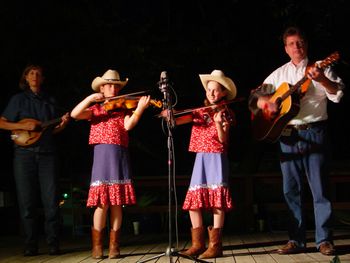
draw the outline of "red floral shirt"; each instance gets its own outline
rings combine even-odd
[[[218,153],[222,153],[226,152],[227,148],[224,144],[219,141],[218,134],[213,117],[214,114],[208,113],[204,110],[193,111],[193,124],[190,141],[189,150],[191,152],[197,152]]]
[[[98,103],[90,107],[90,109],[92,112],[91,124],[89,140],[89,144],[115,144],[123,146],[128,148],[129,139],[127,130],[124,127],[124,119],[127,112],[123,110],[106,112]]]

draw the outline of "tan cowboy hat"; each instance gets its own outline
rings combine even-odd
[[[225,87],[228,91],[227,98],[227,100],[231,100],[235,98],[237,93],[237,91],[236,87],[234,83],[230,78],[226,77],[222,71],[220,70],[213,70],[211,74],[199,74],[199,76],[203,85],[206,91],[207,89],[207,83],[210,81],[215,81],[219,83]]]
[[[111,84],[118,84],[122,87],[123,87],[127,84],[128,80],[128,78],[125,79],[125,81],[121,81],[120,78],[118,71],[109,69],[104,73],[102,77],[97,77],[93,80],[91,85],[93,90],[97,92],[101,91],[100,90],[100,86],[108,83]]]

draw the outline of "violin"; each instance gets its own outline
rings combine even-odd
[[[103,107],[106,112],[111,111],[117,109],[132,109],[136,108],[139,101],[141,97],[139,96],[124,96],[118,98],[109,100],[104,102],[102,107]],[[162,108],[162,102],[157,100],[151,99],[150,102],[151,105],[158,108]]]
[[[238,98],[234,99],[222,102],[219,104],[215,104],[207,105],[202,107],[187,109],[178,111],[174,111],[173,115],[176,116],[194,112],[194,111],[203,110],[210,115],[211,115],[222,110],[224,110],[224,114],[223,115],[224,121],[228,121],[227,122],[232,125],[235,125],[235,118],[234,113],[226,106],[229,104],[236,102],[242,101],[245,99],[243,98]],[[161,114],[158,114],[157,117],[165,117]]]
[[[209,103],[206,99],[204,103],[207,106],[203,107],[202,106],[203,111],[210,116],[208,116],[208,121],[209,121],[212,115],[221,111],[223,112],[222,114],[222,118],[224,122],[226,122],[231,125],[234,125],[235,123],[235,117],[233,112],[228,107],[228,103],[230,102],[222,102],[218,104],[209,104]]]

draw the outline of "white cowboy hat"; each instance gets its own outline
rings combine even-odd
[[[100,86],[108,83],[111,84],[118,84],[122,87],[123,87],[127,84],[128,80],[128,78],[125,79],[125,81],[121,81],[120,78],[118,71],[109,69],[104,73],[102,77],[97,77],[93,80],[91,85],[93,90],[97,92],[101,91],[100,90]]]
[[[226,77],[222,71],[220,70],[213,70],[211,74],[199,74],[199,76],[204,87],[206,91],[207,89],[207,83],[210,81],[215,81],[219,83],[223,86],[228,90],[227,99],[227,100],[231,100],[235,98],[237,93],[237,91],[236,87],[234,83],[230,78]]]

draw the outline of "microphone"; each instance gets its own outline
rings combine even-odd
[[[164,97],[163,100],[163,109],[168,108],[169,104],[170,97],[169,90],[169,80],[168,76],[167,71],[162,71],[160,75],[160,81],[158,82],[160,91],[162,92]]]
[[[160,75],[159,88],[161,92],[162,92],[164,96],[163,103],[163,109],[167,109],[168,111],[168,117],[167,115],[168,122],[168,126],[172,128],[176,127],[175,126],[175,122],[173,114],[172,104],[171,97],[169,89],[170,85],[168,76],[167,71],[162,71]]]
[[[168,92],[168,87],[169,81],[167,73],[167,71],[162,71],[160,76],[159,87],[160,91],[164,93]]]

